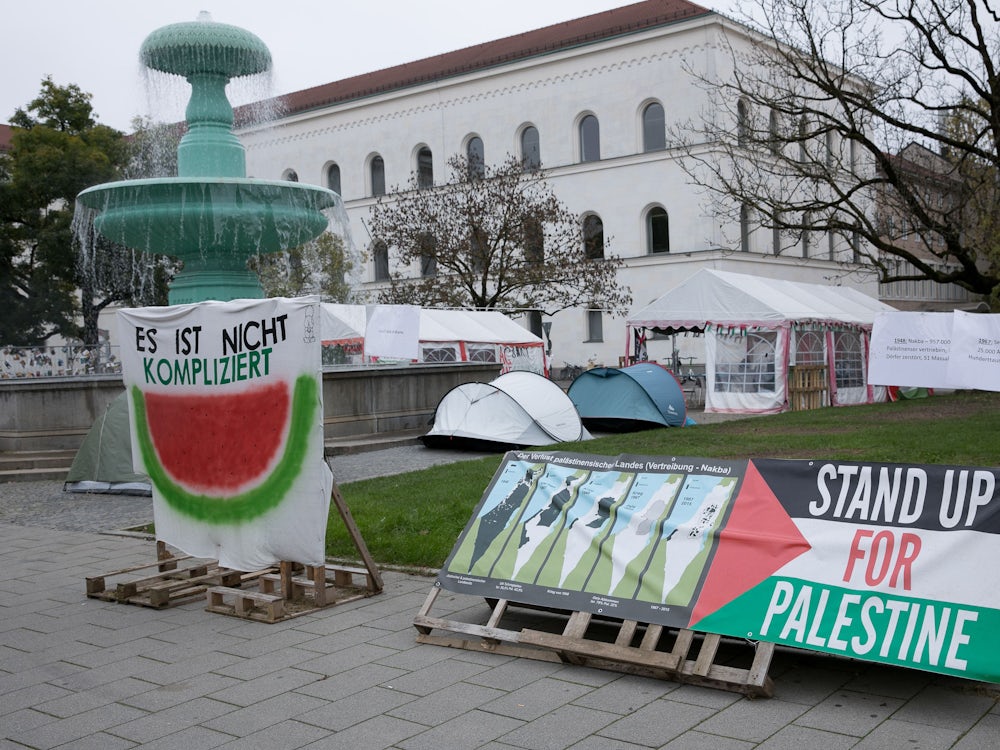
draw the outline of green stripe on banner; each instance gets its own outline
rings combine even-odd
[[[771,577],[718,610],[690,626],[694,630],[747,638],[967,678],[1000,682],[1000,650],[996,646],[996,635],[1000,630],[1000,610],[831,586],[799,579]]]

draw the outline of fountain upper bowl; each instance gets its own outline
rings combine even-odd
[[[250,32],[235,26],[204,20],[167,25],[149,34],[140,48],[140,59],[147,67],[163,72],[189,77],[196,74],[215,74],[230,78],[257,74],[269,70],[271,66],[270,52],[260,38]]]

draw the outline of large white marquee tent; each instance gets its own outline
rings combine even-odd
[[[419,308],[418,362],[480,362],[501,364],[501,372],[517,370],[547,375],[547,365],[543,340],[498,311]],[[365,351],[366,328],[375,306],[322,303],[321,337],[324,347],[338,350],[338,364],[361,364],[374,361]]]
[[[885,401],[887,389],[867,383],[868,347],[875,315],[893,308],[856,290],[846,287],[777,280],[704,268],[645,307],[632,312],[627,319],[628,341],[633,341],[632,331],[651,330],[668,334],[691,332],[705,335],[705,408],[707,412],[772,413],[789,409],[789,376],[793,367],[820,369],[826,380],[829,406]]]

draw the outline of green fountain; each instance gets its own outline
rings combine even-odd
[[[78,202],[94,213],[94,231],[115,243],[144,252],[174,256],[183,261],[183,268],[170,285],[169,304],[263,297],[257,276],[246,265],[250,256],[293,248],[317,237],[329,226],[324,210],[335,206],[339,197],[328,189],[285,181],[247,179],[244,147],[233,133],[234,113],[224,90],[231,79],[265,72],[271,67],[271,55],[259,37],[235,26],[213,22],[207,13],[201,13],[197,21],[169,25],[150,33],[141,46],[140,59],[147,68],[187,78],[192,90],[186,112],[187,130],[178,147],[178,177],[120,181],[91,187],[79,194]]]

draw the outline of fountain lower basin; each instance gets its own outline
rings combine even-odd
[[[81,204],[96,211],[95,228],[106,238],[121,245],[142,251],[172,255],[189,262],[197,262],[203,257],[220,254],[222,258],[239,258],[243,264],[249,256],[298,246],[314,238],[326,229],[328,220],[323,211],[336,205],[337,194],[323,188],[284,181],[266,181],[244,178],[191,179],[183,178],[160,178],[109,183],[88,188],[77,197]]]

